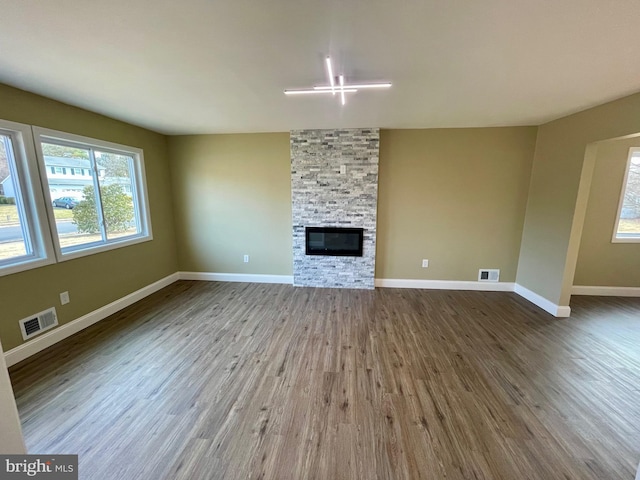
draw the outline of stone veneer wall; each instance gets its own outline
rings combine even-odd
[[[374,289],[379,149],[379,128],[363,129],[311,130],[295,130],[290,132],[292,192],[294,285],[299,286],[359,288]],[[306,256],[305,251],[305,230],[306,226],[327,227],[347,227],[364,228],[363,257],[318,256]],[[343,164],[347,171],[341,175],[340,168]]]

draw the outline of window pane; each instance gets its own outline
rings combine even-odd
[[[28,234],[19,211],[19,204],[20,198],[18,191],[15,166],[13,162],[13,148],[10,136],[0,135],[0,262],[31,254],[27,239]]]
[[[42,147],[47,176],[50,199],[54,213],[58,238],[62,249],[100,242],[103,240],[98,223],[95,195],[92,176],[71,175],[72,169],[86,169],[90,172],[91,168],[89,150],[75,147],[71,147],[42,142]]]
[[[139,173],[144,171],[142,150],[112,143],[44,129],[34,128],[37,143],[41,146],[41,171],[45,172],[51,201],[60,249],[56,253],[59,259],[76,258],[94,253],[137,243],[151,239],[151,228],[147,216],[144,178],[138,178]]]
[[[111,239],[134,235],[141,234],[140,223],[135,206],[135,191],[133,179],[133,160],[132,156],[95,151],[95,156],[98,173],[98,177],[107,237]]]
[[[630,159],[629,167],[620,214],[616,236],[618,239],[631,238],[640,238],[640,152],[634,152]]]

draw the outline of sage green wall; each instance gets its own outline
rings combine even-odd
[[[517,283],[557,305],[565,306],[569,304],[586,205],[579,196],[581,178],[584,184],[590,180],[589,175],[582,176],[583,167],[590,167],[585,161],[586,147],[595,142],[640,132],[640,94],[636,94],[539,126],[519,261]]]
[[[422,278],[444,280],[475,280],[480,267],[501,268],[501,281],[514,281],[536,132],[536,127],[414,130],[381,130],[376,278]],[[290,156],[288,132],[267,134],[203,135],[169,137],[169,150],[173,183],[179,265],[181,271],[292,275]],[[421,258],[430,258],[429,269],[420,268]],[[241,260],[246,252],[251,260],[247,265]],[[256,232],[263,232],[257,239]]]
[[[616,222],[618,206],[630,148],[640,146],[640,138],[633,138],[600,143],[597,150],[594,169],[574,279],[574,285],[640,287],[640,243],[611,243]]]
[[[515,127],[509,128],[438,129],[420,130],[381,130],[380,154],[376,278],[452,280],[477,281],[479,268],[500,268],[500,281],[511,282],[515,280],[518,256],[536,135],[536,127]],[[429,259],[429,268],[421,268],[421,259]]]
[[[169,137],[169,151],[173,184],[179,267],[180,271],[230,273],[292,275],[292,224],[289,133],[260,133],[255,134],[201,135]],[[243,254],[250,254],[250,263],[243,263]]]
[[[172,208],[172,198],[165,136],[156,133],[4,85],[0,85],[0,118],[142,148],[144,156],[153,235],[153,240],[139,244],[6,276],[0,277],[0,337],[6,351],[23,343],[18,323],[20,319],[55,305],[61,325],[69,322],[175,272],[177,265]],[[59,293],[63,291],[70,291],[71,302],[64,306],[60,305]]]

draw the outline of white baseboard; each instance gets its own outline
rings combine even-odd
[[[74,334],[86,328],[136,302],[175,282],[179,279],[178,273],[174,273],[166,277],[87,314],[70,322],[66,323],[4,353],[7,366],[12,366],[25,359]]]
[[[556,317],[569,317],[571,310],[569,306],[561,306],[556,304],[536,293],[518,284],[515,284],[514,292]]]
[[[446,290],[464,290],[487,291],[493,291],[510,292],[514,291],[514,283],[506,282],[490,282],[468,281],[429,280],[411,279],[375,279],[375,287],[398,288],[431,289]]]
[[[489,282],[467,281],[422,280],[410,279],[375,279],[375,287],[400,288],[431,289],[458,290],[493,291],[508,292],[514,292],[551,314],[557,317],[570,317],[570,307],[557,305],[536,293],[518,284],[509,282]]]
[[[573,285],[571,295],[604,296],[638,297],[640,297],[640,287],[620,287],[598,286],[579,286]]]
[[[291,284],[293,283],[293,276],[289,275],[248,274],[226,273],[196,272],[178,272],[179,278],[181,280],[217,281],[222,282],[237,282],[260,283]]]

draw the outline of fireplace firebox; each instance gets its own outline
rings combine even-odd
[[[359,257],[363,256],[363,228],[316,227],[305,227],[306,251],[306,255],[345,256],[354,256]]]

